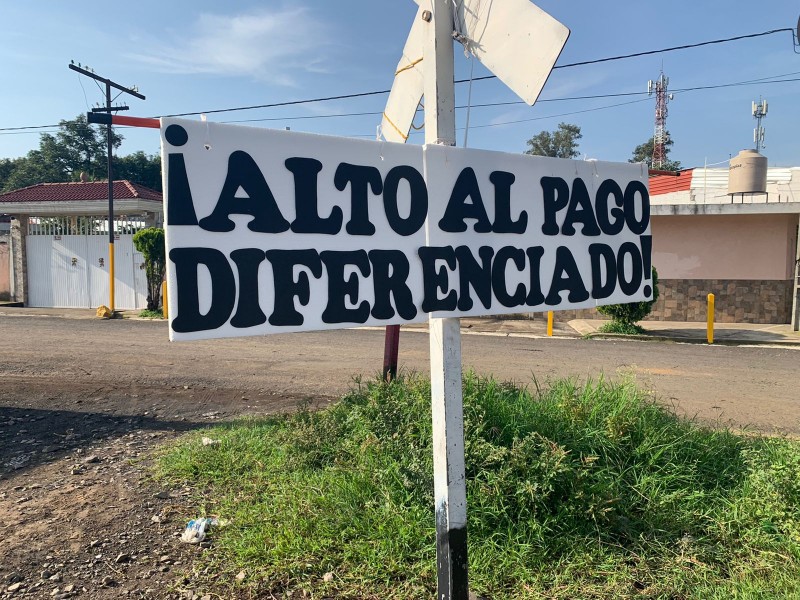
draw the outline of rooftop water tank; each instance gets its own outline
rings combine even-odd
[[[729,177],[728,194],[755,193],[765,193],[767,178],[767,158],[753,149],[741,150],[738,155],[730,160],[729,167]]]

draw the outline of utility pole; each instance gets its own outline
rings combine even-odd
[[[109,238],[109,309],[113,315],[115,309],[115,279],[114,268],[115,246],[113,195],[113,144],[113,131],[110,121],[107,125],[107,162],[109,214],[108,218]],[[110,115],[112,111],[127,110],[128,106],[112,106],[111,89],[113,88],[141,99],[146,100],[145,96],[139,93],[136,88],[128,88],[106,78],[99,76],[91,70],[71,62],[68,66],[70,69],[104,84],[105,88],[106,104],[105,108],[92,109],[92,112],[104,112]]]

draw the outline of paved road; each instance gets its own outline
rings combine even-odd
[[[332,398],[347,388],[355,374],[377,374],[382,362],[383,336],[382,331],[352,330],[170,344],[164,322],[79,320],[57,318],[0,316],[0,406],[31,406],[79,401],[79,396],[104,397],[107,402],[126,402],[120,409],[130,414],[145,410],[145,397],[171,397],[169,412],[182,413],[206,410],[223,397],[231,413],[281,408],[300,397]],[[676,407],[677,411],[706,420],[765,430],[800,433],[800,350],[758,347],[714,347],[687,344],[563,339],[536,339],[469,335],[463,337],[464,367],[524,383],[563,376],[592,377],[634,374],[642,385],[653,390],[661,401]],[[428,336],[422,333],[406,331],[401,337],[401,369],[428,372]]]

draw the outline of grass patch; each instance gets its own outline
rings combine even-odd
[[[630,383],[560,381],[532,392],[471,374],[464,378],[464,401],[470,576],[472,589],[491,599],[588,599],[633,598],[663,599],[800,598],[800,444],[791,440],[742,437],[684,420],[657,405]],[[388,384],[378,381],[360,382],[338,403],[326,409],[220,426],[188,437],[160,457],[159,476],[176,484],[188,483],[198,489],[199,512],[224,516],[232,524],[214,531],[212,567],[228,575],[245,569],[247,593],[259,597],[308,593],[313,597],[403,599],[432,598],[435,594],[435,548],[429,382],[412,375]],[[202,446],[201,435],[221,439],[218,446]],[[321,581],[326,572],[334,573],[333,582]]]
[[[142,318],[163,319],[163,312],[160,308],[156,310],[144,309],[139,312],[138,316]]]
[[[637,324],[633,323],[628,323],[611,320],[613,321],[606,322],[599,327],[598,331],[604,333],[622,334],[629,335],[642,335],[646,334],[646,330]]]

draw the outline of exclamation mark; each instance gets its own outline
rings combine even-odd
[[[167,186],[166,225],[197,225],[198,223],[192,199],[184,157],[182,153],[168,153],[168,177]],[[166,128],[165,139],[172,146],[180,147],[186,144],[188,140],[188,134],[184,128],[176,124],[172,124]]]
[[[652,235],[642,235],[640,238],[640,242],[643,266],[643,279],[647,281],[652,279]],[[653,293],[652,285],[645,285],[644,290],[645,295],[647,298],[651,298]]]

